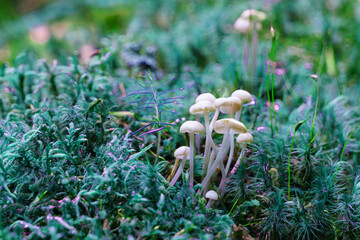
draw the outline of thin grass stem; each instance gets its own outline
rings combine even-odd
[[[338,173],[343,157],[346,146],[348,142],[359,126],[360,126],[360,121],[355,128],[351,133],[347,139],[343,147],[341,155],[339,164],[334,175],[333,184],[335,183],[337,173]]]

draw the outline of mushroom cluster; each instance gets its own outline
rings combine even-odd
[[[203,153],[203,157],[202,172],[203,178],[201,183],[202,187],[202,194],[207,193],[217,169],[221,170],[221,179],[219,187],[220,192],[223,193],[225,180],[228,176],[234,173],[242,160],[246,149],[246,144],[252,142],[252,138],[251,134],[247,132],[246,126],[240,121],[242,108],[245,103],[251,102],[252,98],[251,94],[244,90],[238,90],[232,93],[230,97],[215,98],[212,94],[208,93],[200,94],[196,99],[195,103],[190,107],[189,112],[194,115],[203,116],[204,120],[204,125],[198,121],[187,121],[182,124],[180,128],[180,133],[189,133],[189,147],[181,146],[175,153],[176,161],[171,174],[168,179],[172,187],[183,171],[186,159],[190,160],[189,169],[189,184],[191,189],[194,184],[194,156],[195,152],[194,143],[194,135],[205,133],[205,143]],[[235,164],[232,162],[235,154],[235,135],[237,135],[236,142],[242,145],[242,150]],[[213,139],[214,133],[223,135],[221,144],[215,143]],[[176,170],[180,158],[182,161],[180,167]],[[230,172],[231,165],[234,166]],[[220,116],[220,113],[224,115],[224,117]]]

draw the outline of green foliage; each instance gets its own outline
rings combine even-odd
[[[358,127],[360,121],[358,67],[360,53],[359,8],[357,1],[344,0],[330,1],[251,1],[193,1],[129,0],[85,1],[55,0],[50,1],[2,1],[0,11],[0,182],[0,239],[227,239],[235,237],[268,239],[359,239],[360,233],[360,137]],[[236,172],[226,182],[226,194],[213,204],[214,209],[206,209],[206,200],[196,193],[200,185],[189,190],[186,172],[172,188],[167,182],[175,148],[186,143],[185,138],[176,131],[184,118],[190,119],[188,109],[199,93],[211,92],[217,97],[229,96],[236,89],[244,89],[252,93],[255,101],[244,106],[241,120],[254,138]],[[249,7],[266,12],[267,17],[259,30],[255,68],[251,77],[245,63],[252,54],[251,36],[235,33],[231,27],[238,16]],[[46,44],[36,43],[29,35],[29,30],[40,23],[48,27],[52,34]],[[196,155],[195,180],[199,182],[203,156]],[[93,46],[90,59],[84,60],[81,47]],[[266,64],[270,52],[275,64],[271,77]],[[272,42],[269,29],[272,24],[277,34],[276,45]],[[38,3],[34,11],[24,9],[24,2]],[[316,73],[321,81],[315,86],[309,76]],[[277,132],[273,130],[270,116],[276,115]],[[63,36],[55,36],[57,27],[66,29]],[[294,123],[301,121],[313,115],[312,121],[302,122],[294,128]],[[240,148],[236,145],[234,159],[239,155]],[[233,225],[239,226],[239,233]]]
[[[3,113],[6,118],[0,121],[1,130],[0,139],[1,160],[0,164],[1,196],[0,200],[1,234],[16,239],[18,235],[29,239],[46,238],[56,239],[65,238],[70,239],[81,238],[100,239],[117,238],[168,239],[181,230],[181,237],[209,238],[218,234],[221,239],[226,238],[231,232],[232,220],[220,211],[206,209],[204,204],[197,206],[193,200],[204,201],[201,197],[185,186],[167,189],[168,184],[164,177],[168,165],[164,160],[153,165],[148,159],[151,146],[137,140],[119,126],[119,121],[127,121],[125,116],[114,116],[109,114],[109,109],[122,109],[116,105],[118,101],[106,93],[115,82],[109,82],[110,76],[100,70],[105,62],[95,65],[88,69],[82,68],[74,59],[69,66],[52,66],[51,70],[43,62],[33,68],[24,57],[21,64],[9,69],[10,73],[3,77],[3,87],[8,88],[22,80],[23,84],[7,95],[2,92],[4,102],[15,101],[13,105],[3,105],[7,111]],[[164,109],[166,99],[155,98],[161,102],[156,105]],[[16,72],[22,69],[24,78],[20,81]],[[56,90],[50,81],[57,81]],[[71,90],[65,82],[73,86]],[[101,92],[97,91],[98,86],[102,88]],[[31,76],[43,76],[38,79]],[[166,96],[160,92],[160,97]],[[151,131],[146,135],[152,135]]]

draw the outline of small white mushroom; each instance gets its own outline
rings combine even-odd
[[[227,98],[219,98],[214,101],[214,104],[216,108],[216,110],[212,120],[210,124],[210,129],[212,132],[213,128],[213,127],[218,118],[220,111],[223,113],[228,114],[230,114],[230,118],[234,117],[233,116],[233,113],[237,111],[241,106],[241,101],[235,97],[229,97]]]
[[[210,144],[212,145],[215,150],[217,148],[216,147],[212,139],[210,128],[209,113],[215,111],[215,105],[211,102],[207,100],[202,100],[200,101],[199,101],[195,104],[191,106],[189,112],[196,115],[202,114],[204,115],[205,125],[206,134],[205,147],[204,155],[203,170],[203,175],[205,174],[209,159],[210,148]],[[210,98],[212,97],[208,97],[208,99]]]
[[[253,9],[248,9],[244,11],[243,11],[241,15],[241,17],[245,18],[249,18],[253,17],[257,19],[255,20],[261,21],[265,20],[266,16],[267,15],[263,12]]]
[[[190,158],[190,148],[186,146],[181,146],[183,147],[179,147],[174,153],[174,157],[176,158],[176,161],[172,171],[169,178],[172,179],[169,185],[173,187],[180,176],[184,167],[186,160],[189,160]],[[178,164],[180,158],[182,160],[180,166],[177,170],[176,169]],[[171,177],[174,176],[173,178]],[[175,172],[175,175],[174,174]]]
[[[250,93],[244,90],[235,90],[231,95],[232,97],[236,97],[241,100],[242,104],[250,102],[252,101],[252,97]],[[236,120],[240,120],[241,115],[242,105],[241,105],[240,109],[236,112],[235,118]]]
[[[180,133],[189,133],[190,143],[189,142],[190,148],[190,188],[191,190],[193,186],[194,176],[194,134],[199,134],[204,132],[204,127],[200,122],[194,121],[187,121],[183,123],[180,128]]]
[[[209,199],[208,204],[207,202],[206,208],[210,208],[213,202],[213,201],[217,201],[218,199],[218,194],[213,190],[211,190],[207,192],[205,196],[205,198]]]
[[[235,21],[234,26],[234,30],[240,33],[246,34],[250,32],[253,27],[258,30],[261,29],[262,26],[260,22],[264,20],[266,18],[266,14],[264,12],[258,11],[254,9],[248,9],[243,12],[242,13],[239,18]]]
[[[243,134],[239,134],[236,140],[237,140],[237,143],[245,143],[245,145],[248,143],[252,143],[253,141],[253,136],[249,133],[241,133]]]
[[[252,60],[252,77],[255,77],[256,66],[257,44],[258,40],[257,31],[258,30],[262,28],[261,20],[262,21],[266,18],[266,14],[262,12],[253,9],[249,9],[244,11],[241,15],[235,22],[233,27],[235,31],[236,32],[241,33],[245,35],[247,35],[251,33],[251,38],[253,55]],[[244,45],[245,52],[249,52],[249,46],[248,39],[249,38],[245,37]],[[248,61],[245,57],[245,61],[244,64],[247,72]]]
[[[225,99],[227,100],[223,102],[220,107],[220,112],[224,113],[225,114],[229,114],[231,119],[232,118],[233,118],[234,113],[236,113],[240,109],[242,105],[242,101],[235,97],[229,97]]]
[[[245,34],[249,32],[251,28],[251,23],[249,19],[244,19],[246,18],[239,17],[235,22],[233,28],[234,26],[234,30],[237,32]]]
[[[251,134],[249,133],[240,133],[236,140],[238,144],[243,144],[241,153],[234,166],[230,172],[229,176],[233,175],[236,171],[242,162],[245,154],[246,150],[247,143],[251,143],[253,140],[253,138]],[[225,192],[225,184],[226,178],[223,178],[220,183],[219,185],[220,193],[221,197]],[[228,167],[225,171],[226,172],[225,174],[227,178],[229,169]],[[226,166],[229,167],[230,167],[230,165]],[[229,160],[228,163],[230,162]]]
[[[215,103],[213,102],[217,99],[210,93],[205,93],[201,94],[197,97],[195,102],[197,103],[201,101],[210,101],[211,103]]]
[[[243,133],[247,132],[247,130],[244,124],[234,119],[230,118],[226,118],[224,119],[219,120],[215,123],[214,128],[215,132],[219,133],[220,134],[224,134],[223,140],[220,148],[215,160],[210,169],[207,173],[206,177],[203,179],[202,183],[203,189],[207,189],[210,179],[214,172],[215,172],[216,168],[220,163],[226,156],[228,150],[229,140],[230,133]],[[222,171],[222,178],[225,178],[225,171]]]
[[[212,103],[214,103],[214,102],[216,98],[210,93],[205,93],[201,94],[197,97],[195,102],[197,103],[201,101],[208,101]],[[196,141],[196,146],[199,152],[200,150],[200,136],[197,136]],[[196,115],[196,121],[200,121],[200,115]]]
[[[239,135],[236,140],[238,144],[243,144],[242,150],[238,159],[230,173],[230,175],[236,174],[235,173],[237,169],[240,165],[240,164],[243,160],[244,155],[246,151],[247,145],[248,143],[252,143],[253,141],[253,136],[249,133],[245,133],[243,134],[239,134]]]

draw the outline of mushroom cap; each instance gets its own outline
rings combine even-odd
[[[234,91],[231,95],[232,97],[236,97],[240,99],[243,102],[251,102],[252,98],[252,97],[250,93],[244,90],[238,90]]]
[[[197,97],[195,102],[198,103],[198,102],[206,100],[206,101],[210,101],[211,103],[215,103],[214,102],[216,98],[210,93],[205,93],[201,94]]]
[[[228,129],[231,133],[246,133],[247,131],[246,126],[242,123],[241,122],[231,118],[223,118],[225,119],[221,119],[215,122],[214,127],[215,132],[219,133],[220,134],[225,134]]]
[[[252,143],[253,141],[253,136],[249,133],[242,133],[244,134],[239,134],[239,135],[236,139],[237,143]]]
[[[218,200],[218,194],[213,190],[211,190],[207,192],[205,196],[205,198],[207,198],[213,200]]]
[[[266,18],[266,14],[263,12],[253,9],[248,9],[244,11],[243,11],[240,17],[245,19],[249,19],[251,17],[255,17],[256,19],[257,20],[262,21]]]
[[[180,128],[180,133],[193,133],[197,134],[202,133],[205,131],[204,127],[200,122],[196,121],[187,121],[183,123]]]
[[[216,110],[215,106],[212,102],[205,100],[204,100],[196,103],[190,107],[189,112],[192,114],[203,114],[205,112],[211,112]]]
[[[186,154],[186,160],[189,160],[190,158],[190,148],[186,146],[182,146],[178,148],[177,148],[174,153],[174,157],[178,159],[184,159],[184,158]]]
[[[248,33],[251,29],[251,23],[249,19],[244,19],[246,18],[239,17],[235,22],[233,28],[234,26],[234,30],[241,33]]]
[[[226,98],[220,98],[216,99],[214,103],[216,107],[219,107],[221,112],[227,114],[229,114],[231,109],[235,112],[239,111],[242,105],[242,103],[240,99],[236,97],[230,97]]]

